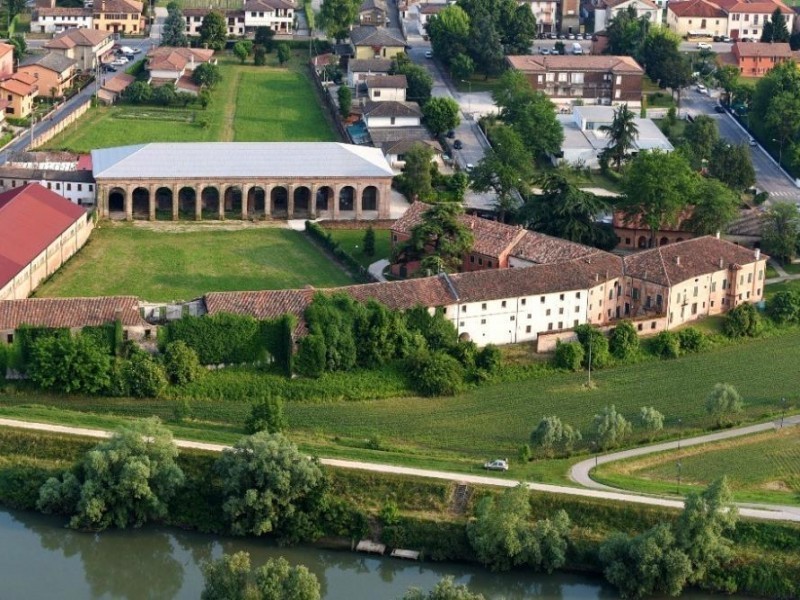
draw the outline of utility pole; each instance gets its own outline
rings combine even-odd
[[[781,401],[782,411],[780,426],[781,430],[783,428],[787,402],[785,397],[782,397]]]
[[[589,333],[590,334],[589,339],[588,367],[588,385],[591,386],[591,382],[592,360],[592,330],[590,330]]]
[[[676,492],[679,496],[680,494],[681,472],[682,465],[680,461],[676,463],[677,471],[677,483]]]

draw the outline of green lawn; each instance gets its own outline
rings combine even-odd
[[[790,280],[765,286],[764,290],[765,298],[768,299],[777,292],[782,291],[791,291],[800,292],[800,279],[793,279],[795,280]]]
[[[390,231],[385,229],[375,229],[375,254],[372,256],[366,256],[363,252],[363,241],[365,230],[329,229],[328,231],[335,240],[339,242],[340,246],[358,261],[362,266],[366,267],[375,262],[382,259],[388,259],[391,253]]]
[[[326,287],[353,283],[342,270],[316,249],[301,233],[285,229],[262,227],[231,231],[193,228],[184,232],[167,230],[155,231],[130,225],[104,224],[93,233],[85,248],[36,292],[39,297],[91,296],[121,294],[138,296],[149,301],[187,300],[211,291],[299,288],[308,285]]]
[[[73,126],[47,143],[47,148],[86,152],[92,149],[121,145],[152,142],[235,141],[332,141],[336,139],[325,118],[311,83],[302,67],[299,57],[294,57],[289,68],[244,66],[226,59],[219,62],[223,80],[212,92],[212,100],[206,111],[195,105],[187,108],[122,105],[93,108]]]
[[[682,490],[704,487],[717,478],[724,475],[728,478],[732,489],[740,500],[800,504],[800,428],[788,427],[781,430],[700,446],[691,447],[641,458],[602,465],[594,474],[598,480],[620,487],[648,492],[675,493],[677,489],[678,464],[680,463],[681,484]]]

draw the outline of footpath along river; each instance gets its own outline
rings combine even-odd
[[[309,547],[279,548],[257,541],[200,534],[173,529],[148,528],[141,530],[111,531],[100,534],[79,533],[63,528],[64,520],[26,512],[0,510],[0,598],[4,600],[50,600],[120,599],[143,600],[199,599],[203,584],[200,566],[203,561],[217,558],[224,552],[249,551],[254,565],[261,565],[270,557],[283,556],[291,563],[305,564],[320,580],[324,600],[398,600],[410,585],[430,590],[440,578],[449,575],[490,600],[546,599],[551,600],[609,600],[619,597],[614,589],[598,578],[570,574],[536,575],[517,572],[501,574],[492,573],[476,565],[405,561]],[[692,591],[682,596],[687,600],[707,599],[712,596]],[[743,600],[744,596],[726,596],[731,600]]]

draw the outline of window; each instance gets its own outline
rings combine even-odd
[[[640,296],[640,292],[638,288],[632,288],[632,298],[634,301],[638,300]]]
[[[751,283],[752,281],[752,273],[748,273],[747,279],[747,283]]]
[[[712,281],[711,284],[711,293],[716,292],[716,282]]]
[[[713,308],[715,304],[716,303],[712,300],[711,302],[710,300],[710,307]]]
[[[527,314],[527,319],[531,319],[532,318],[532,314],[528,313],[530,314]]]
[[[637,330],[640,331],[642,331],[643,330],[643,326],[640,322],[637,326]]]
[[[651,323],[651,329],[656,329],[656,322],[654,321],[652,322]]]
[[[12,334],[7,334],[6,339],[6,340],[8,344],[12,344],[14,340],[14,335]]]
[[[485,325],[486,323],[486,319],[481,319],[481,325]]]
[[[468,312],[467,311],[467,306],[465,305],[464,304],[461,308],[461,312],[464,313]]]
[[[71,191],[71,184],[69,183],[66,184],[66,189],[67,191]]]
[[[515,316],[513,315],[511,316],[510,317],[510,321],[515,321]]]
[[[612,287],[609,291],[609,295],[608,299],[611,300],[613,299],[613,289]]]
[[[579,320],[577,319],[575,319],[573,323],[573,327],[578,327],[579,325]]]
[[[564,322],[560,321],[558,323],[558,330],[563,329],[563,323]]]
[[[763,274],[764,274],[763,270],[759,270],[758,275],[758,279],[759,281],[763,279]]]
[[[542,296],[540,298],[540,303],[545,303],[545,298],[546,297]]]
[[[572,73],[571,78],[571,82],[574,84],[583,84],[584,82],[584,73]]]
[[[488,261],[487,265],[490,269],[491,268],[493,267],[493,263],[492,261]]]
[[[373,97],[380,97],[381,95],[381,94],[380,90],[373,90]]]
[[[524,297],[520,302],[522,306],[525,306],[526,304],[526,300]]]
[[[484,310],[488,309],[487,308],[487,304],[486,303],[482,303],[481,309]]]
[[[581,292],[576,292],[575,297],[577,298],[575,299],[580,299],[581,295]]]
[[[505,300],[504,299],[501,303],[501,308],[506,308],[507,305],[507,301]]]
[[[459,324],[460,327],[463,327],[465,323],[464,321],[461,321]]]
[[[82,191],[82,184],[78,183],[80,184],[77,184],[77,191]]]
[[[621,98],[621,91],[622,90],[618,89],[616,90],[615,91],[615,96],[614,94],[615,99],[617,99]]]
[[[748,292],[746,294],[746,299],[749,299],[750,298],[750,294],[752,293]]]
[[[482,266],[483,264],[483,259],[481,258],[478,259],[478,264]]]
[[[621,85],[622,81],[622,77],[621,75],[617,75],[616,78],[616,85]]]
[[[547,326],[548,331],[551,331],[553,328],[553,323],[551,322],[552,323],[548,323],[548,328]]]
[[[558,73],[558,82],[567,82],[569,74],[567,73]]]
[[[725,290],[727,289],[727,279],[723,279],[722,284],[722,289]]]
[[[661,307],[663,303],[663,297],[661,294],[657,294],[656,298],[656,302],[657,306]]]
[[[540,75],[537,76],[537,82],[539,83],[543,83],[544,79],[544,76],[540,74]]]
[[[698,296],[699,292],[699,288],[698,286],[694,286],[693,291],[693,296],[696,297]]]
[[[625,243],[626,245],[630,245],[631,241],[630,242],[630,238],[626,237],[625,239]]]
[[[549,82],[554,82],[555,80],[555,73],[546,73],[545,76],[546,81]]]
[[[575,313],[579,313],[580,311],[580,306],[576,306],[574,311]]]
[[[526,325],[526,333],[531,333],[532,328],[531,327],[529,324],[527,327]]]
[[[546,312],[546,316],[550,316],[551,314],[551,309],[547,309]]]
[[[561,301],[563,301],[565,297],[565,295],[564,294],[560,294],[559,299]]]

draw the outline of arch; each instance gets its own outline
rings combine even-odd
[[[377,211],[379,194],[377,187],[373,186],[367,186],[362,192],[361,207],[363,211]]]
[[[224,195],[224,210],[226,215],[230,213],[236,216],[241,215],[242,203],[242,189],[238,186],[230,186],[226,188]]]
[[[463,342],[469,342],[471,341],[471,337],[469,333],[467,332],[462,332],[459,336],[459,340]]]
[[[214,186],[208,186],[203,188],[201,194],[201,200],[202,212],[212,218],[217,218],[219,214],[219,207],[220,197],[218,188]]]
[[[678,238],[676,239],[676,243],[678,242],[682,242],[683,240],[683,238]]]
[[[264,216],[266,213],[266,206],[265,202],[266,196],[264,188],[259,186],[253,186],[248,191],[248,214],[252,216]]]
[[[355,189],[351,186],[345,186],[340,190],[339,197],[339,211],[353,211],[354,209]]]
[[[638,239],[637,243],[637,247],[640,248],[647,248],[647,238],[644,236],[640,236]]]
[[[662,237],[659,241],[659,246],[664,246],[668,244],[669,242],[668,238],[666,237]]]
[[[325,212],[330,210],[331,204],[330,204],[334,194],[333,189],[329,186],[322,186],[317,190],[316,197],[316,211],[318,215],[321,212]]]
[[[193,219],[195,215],[196,205],[196,192],[194,188],[186,186],[181,188],[178,193],[178,198],[179,214],[182,216],[188,216]]]
[[[125,201],[126,193],[124,189],[119,187],[114,187],[109,190],[108,195],[108,209],[109,213],[114,212],[125,212]]]
[[[143,187],[138,187],[133,190],[131,195],[132,211],[135,216],[143,216],[146,218],[149,214],[149,209],[150,193],[148,189]]]
[[[270,197],[272,210],[270,214],[274,217],[286,217],[288,214],[288,191],[286,187],[280,186],[276,186],[271,191]]]
[[[292,218],[298,215],[303,216],[308,216],[310,208],[310,204],[311,192],[309,188],[305,186],[299,186],[294,191],[294,208]]]
[[[171,188],[167,187],[161,187],[156,190],[155,194],[156,208],[158,212],[167,212],[171,217],[173,202],[173,192]]]

